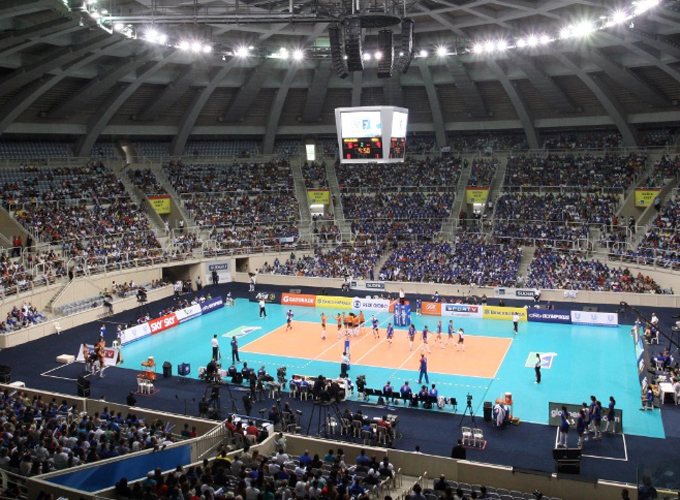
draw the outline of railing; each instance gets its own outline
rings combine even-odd
[[[65,198],[57,200],[48,200],[36,199],[33,201],[3,201],[3,207],[9,212],[16,212],[20,210],[25,210],[33,208],[46,206],[53,209],[65,207],[82,206],[89,207],[98,206],[105,207],[117,201],[126,201],[133,202],[128,194],[118,195],[98,198],[94,197],[82,198]]]
[[[586,186],[568,186],[564,185],[558,186],[524,185],[522,186],[512,185],[505,183],[503,186],[503,192],[498,196],[509,193],[517,193],[522,194],[529,193],[533,194],[538,193],[558,193],[562,194],[567,193],[581,194],[588,193],[599,193],[612,194],[623,197],[624,193],[624,187]]]
[[[201,460],[208,455],[215,451],[224,442],[227,437],[226,427],[223,425],[217,425],[216,427],[199,438],[195,442],[195,447],[197,455],[197,459]]]
[[[410,186],[394,185],[377,187],[377,186],[370,187],[362,186],[350,186],[342,184],[339,184],[339,188],[342,195],[351,194],[373,195],[373,194],[385,192],[410,193],[447,192],[455,192],[457,188],[457,184],[458,180],[457,179],[455,184],[438,185],[430,186],[432,185]]]

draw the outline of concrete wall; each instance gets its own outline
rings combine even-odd
[[[633,485],[609,482],[587,482],[538,473],[537,474],[514,472],[511,467],[491,465],[424,454],[417,454],[400,450],[366,447],[350,443],[308,438],[304,436],[287,435],[287,452],[296,455],[302,454],[307,449],[311,455],[317,453],[323,457],[329,448],[342,448],[346,456],[346,463],[353,464],[361,449],[365,449],[368,456],[376,455],[379,460],[387,456],[396,469],[401,468],[401,474],[418,477],[427,471],[427,486],[431,487],[433,478],[437,478],[444,473],[447,479],[521,491],[525,493],[538,489],[545,495],[571,499],[597,498],[599,500],[620,500],[621,489],[625,487],[634,498],[636,490]]]
[[[0,233],[7,238],[11,242],[14,236],[20,235],[22,239],[22,244],[26,244],[27,231],[14,219],[10,215],[4,207],[0,207]]]
[[[680,307],[680,295],[668,295],[602,292],[578,291],[576,299],[565,299],[563,290],[542,290],[541,301],[554,301],[618,305],[622,300],[633,306],[667,307],[672,308]],[[434,295],[435,290],[445,296],[469,296],[469,289],[468,285],[450,285],[426,283],[387,282],[386,291],[396,295],[401,287],[409,294]],[[315,278],[288,276],[266,275],[259,275],[257,279],[257,289],[266,291],[266,285],[270,284],[291,287],[307,286],[323,288],[340,288],[343,280],[334,278]],[[678,274],[659,270],[655,271],[644,269],[642,274],[647,274],[654,278],[663,277],[676,287],[680,288],[678,279],[680,278]],[[473,294],[479,296],[486,294],[489,298],[493,298],[494,287],[475,287]],[[241,282],[249,282],[247,273],[233,273],[234,281]],[[366,296],[369,292],[363,291],[356,291],[356,296]],[[637,268],[633,266],[627,266],[632,272],[637,273]],[[528,306],[532,301],[525,301]]]
[[[162,269],[159,265],[152,267],[145,267],[130,271],[113,272],[104,274],[78,278],[75,279],[68,284],[53,303],[53,307],[58,307],[80,299],[96,296],[106,288],[111,291],[114,282],[118,284],[131,281],[137,284],[147,283],[162,278]]]
[[[49,321],[15,332],[0,335],[0,349],[4,349],[42,338],[56,333],[55,323],[59,323],[63,330],[98,320],[103,312],[102,306],[94,309],[89,310],[63,317],[54,318]],[[152,290],[147,294],[150,303],[173,295],[172,286],[165,287]],[[132,296],[115,302],[114,307],[115,312],[120,312],[126,310],[132,309],[138,306],[136,297]]]

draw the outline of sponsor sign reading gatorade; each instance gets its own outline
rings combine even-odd
[[[507,320],[512,321],[514,314],[518,314],[520,318],[520,321],[527,321],[527,310],[523,308],[491,306],[483,306],[483,319]]]
[[[283,293],[281,296],[281,305],[298,306],[315,307],[316,303],[316,295],[306,294],[297,294]]]

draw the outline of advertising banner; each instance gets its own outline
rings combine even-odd
[[[108,347],[104,349],[104,366],[117,366],[119,359],[119,349],[109,348]],[[82,345],[81,345],[76,358],[76,362],[86,362],[85,361]],[[87,348],[90,353],[94,352],[94,346],[90,344],[86,344]]]
[[[309,204],[320,204],[329,205],[331,198],[329,189],[318,189],[314,190],[307,190],[307,195]]]
[[[316,298],[315,306],[319,308],[349,309],[352,309],[352,305],[353,299],[348,297],[332,296],[321,296],[317,295]]]
[[[147,322],[127,329],[122,332],[121,337],[121,345],[125,345],[129,343],[146,337],[151,335],[151,331]]]
[[[148,323],[152,335],[158,334],[163,331],[174,327],[179,324],[178,319],[174,312],[170,314],[150,321]]]
[[[216,261],[207,262],[205,263],[206,269],[206,279],[205,283],[212,283],[212,273],[214,270],[217,271],[220,283],[230,282],[232,281],[231,266],[231,260],[214,260]]]
[[[578,404],[572,404],[549,402],[549,425],[554,426],[559,426],[561,423],[561,417],[562,405],[566,406],[570,416],[569,419],[571,429],[575,429],[579,411],[583,407]],[[622,416],[622,410],[616,409],[614,411],[616,433],[623,433]],[[608,412],[607,408],[603,406],[602,415],[602,428],[605,428],[607,422],[606,417]]]
[[[466,199],[468,204],[479,204],[486,203],[488,196],[489,190],[489,186],[468,186],[466,189]]]
[[[442,310],[441,308],[442,304],[438,302],[422,302],[421,307],[421,314],[425,315],[438,316],[442,316]]]
[[[595,312],[575,311],[571,311],[571,321],[575,324],[583,324],[596,326],[617,327],[618,325],[618,314],[616,313]]]
[[[378,290],[382,291],[385,290],[385,282],[379,281],[372,281],[354,280],[350,280],[350,289],[355,290],[362,290],[369,291]]]
[[[402,305],[403,304],[396,303],[394,306],[394,325],[397,326],[404,327],[409,326],[411,322],[410,309],[410,305],[406,304]]]
[[[180,324],[189,320],[196,318],[202,314],[201,306],[197,304],[189,307],[178,310],[174,313],[177,319]]]
[[[278,303],[279,298],[276,293],[272,292],[260,291],[262,292],[250,293],[249,298],[249,302],[258,302],[263,299],[266,303]]]
[[[442,304],[441,306],[442,316],[464,317],[483,318],[483,306],[479,305],[453,304]]]
[[[527,321],[527,310],[523,308],[490,306],[483,306],[483,319],[507,320],[512,321],[513,314],[518,314],[520,318],[520,321]]]
[[[571,324],[571,312],[567,310],[549,310],[529,308],[528,311],[528,321],[533,322],[559,323],[564,324]]]
[[[201,311],[202,314],[206,314],[213,311],[224,307],[224,301],[222,297],[216,297],[207,301],[200,303]]]
[[[645,208],[651,206],[655,198],[659,195],[660,189],[648,188],[635,188],[635,206],[641,208]]]
[[[152,207],[153,207],[158,214],[167,214],[171,213],[170,195],[149,195],[148,198]]]
[[[281,305],[298,306],[315,307],[316,303],[316,295],[304,294],[297,294],[283,293],[281,296]]]
[[[540,293],[540,291],[536,289],[515,288],[509,287],[499,287],[494,289],[494,297],[524,300],[534,300],[535,293]]]
[[[381,312],[388,312],[390,304],[390,301],[385,299],[375,299],[354,298],[352,301],[352,309],[357,310],[363,310]]]

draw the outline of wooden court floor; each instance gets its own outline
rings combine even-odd
[[[285,324],[239,349],[243,352],[299,358],[309,360],[339,362],[344,349],[345,339],[337,337],[337,327],[333,322],[327,325],[325,341],[321,339],[321,324],[317,322],[294,321],[292,330],[286,331]],[[441,348],[436,341],[436,334],[430,333],[429,342],[431,353],[425,352],[428,362],[428,373],[435,373],[490,378],[495,376],[511,344],[512,339],[466,335],[465,340],[466,352],[458,351],[455,343]],[[386,340],[384,328],[380,328],[380,339],[375,339],[370,327],[365,327],[363,334],[350,338],[350,352],[351,364],[397,369],[418,370],[420,356],[423,346],[419,331],[416,336],[413,350],[410,350],[406,330],[395,330],[394,339],[391,348]],[[445,343],[448,335],[441,335]]]

